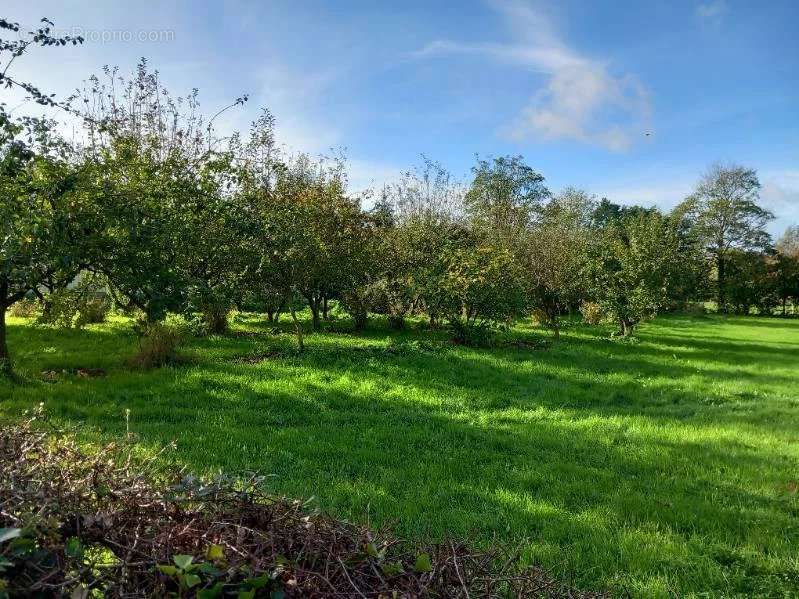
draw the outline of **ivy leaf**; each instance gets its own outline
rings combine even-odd
[[[252,589],[259,589],[265,587],[269,582],[269,578],[266,576],[260,576],[246,579],[243,583]]]
[[[0,528],[0,543],[9,540],[16,538],[20,536],[22,531],[18,528]]]
[[[389,577],[396,576],[404,572],[404,568],[401,562],[397,561],[381,565],[381,568],[384,574]]]
[[[178,570],[175,566],[169,565],[158,565],[157,568],[160,572],[166,575],[171,577],[176,575]]]
[[[173,557],[173,561],[178,568],[185,570],[190,567],[192,563],[194,558],[190,555],[179,554],[174,556]]]
[[[221,561],[225,559],[225,556],[223,547],[217,544],[210,544],[206,552],[206,558],[210,561]]]
[[[427,553],[422,553],[417,556],[414,567],[415,571],[419,573],[424,573],[432,571],[432,565],[430,555]]]
[[[366,543],[366,551],[369,556],[379,560],[382,560],[385,556],[385,550],[380,551],[373,542]]]
[[[217,599],[222,596],[222,592],[224,588],[224,583],[219,582],[210,588],[198,590],[196,595],[197,599]]]
[[[191,588],[197,585],[201,582],[201,578],[195,574],[187,574],[184,578],[184,582],[187,588]]]

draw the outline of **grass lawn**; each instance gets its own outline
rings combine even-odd
[[[124,409],[131,409],[131,427],[145,444],[155,447],[177,438],[179,458],[196,470],[256,470],[272,474],[275,493],[316,498],[320,506],[338,517],[391,525],[398,534],[413,538],[453,535],[488,544],[492,538],[524,543],[525,555],[580,587],[629,592],[641,596],[702,593],[789,596],[799,592],[799,320],[721,317],[664,317],[642,326],[637,344],[607,340],[608,328],[573,326],[566,329],[560,342],[545,350],[535,346],[549,334],[530,327],[518,326],[511,338],[533,342],[480,350],[446,344],[446,334],[424,331],[393,333],[377,325],[361,336],[331,331],[307,337],[308,352],[297,357],[290,334],[276,334],[256,316],[240,315],[230,336],[193,340],[186,349],[189,365],[146,372],[127,370],[125,363],[137,344],[128,324],[121,320],[77,332],[35,328],[18,319],[10,320],[9,345],[25,381],[19,384],[0,383],[0,416],[13,418],[41,400],[56,418],[81,425],[88,439],[120,435],[125,430]],[[61,374],[54,383],[42,380],[42,371],[75,368],[104,368],[108,375],[97,379]],[[234,359],[255,354],[269,356],[261,362]]]

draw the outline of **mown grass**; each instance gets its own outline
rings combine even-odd
[[[639,596],[707,594],[799,595],[799,321],[754,318],[664,317],[642,327],[637,344],[609,340],[603,327],[570,326],[557,344],[543,350],[538,346],[548,333],[520,325],[508,338],[532,342],[483,350],[452,346],[441,332],[415,331],[392,333],[378,325],[361,335],[329,331],[308,337],[306,354],[296,355],[290,334],[275,335],[257,316],[241,315],[231,335],[191,341],[186,351],[190,364],[153,371],[131,371],[124,365],[137,346],[128,324],[120,319],[76,333],[37,328],[12,318],[9,341],[24,382],[0,384],[0,416],[13,418],[40,401],[60,420],[80,424],[88,438],[114,437],[125,431],[125,409],[131,409],[131,427],[145,444],[157,446],[177,438],[179,458],[196,470],[256,470],[271,474],[275,493],[316,498],[321,507],[339,517],[392,525],[398,533],[413,538],[455,535],[488,544],[495,538],[523,544],[525,556],[581,587],[630,592]],[[44,383],[41,371],[76,368],[105,368],[107,376],[93,380],[66,374]],[[240,363],[235,357],[267,355],[260,363]]]

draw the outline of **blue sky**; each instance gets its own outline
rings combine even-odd
[[[378,185],[419,162],[421,153],[442,163],[465,180],[476,155],[520,154],[546,177],[552,190],[574,185],[619,202],[671,207],[689,192],[704,169],[716,161],[734,161],[757,168],[763,184],[762,202],[779,216],[770,228],[776,234],[799,218],[799,2],[725,0],[626,2],[507,0],[432,2],[157,2],[115,3],[5,0],[2,15],[30,26],[45,15],[66,31],[76,27],[87,33],[87,43],[77,49],[40,51],[15,67],[17,73],[64,94],[106,63],[131,71],[139,56],[146,56],[176,94],[198,87],[208,113],[247,91],[251,97],[246,108],[225,114],[222,128],[244,128],[264,105],[276,115],[279,139],[290,148],[321,153],[332,147],[346,147],[355,188]],[[138,40],[140,32],[169,31],[160,41]],[[104,31],[117,39],[105,42],[98,38]]]

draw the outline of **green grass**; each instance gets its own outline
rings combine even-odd
[[[9,344],[26,381],[20,384],[0,383],[0,416],[13,417],[40,401],[63,422],[80,423],[89,438],[113,437],[125,432],[124,409],[131,409],[131,426],[145,444],[155,447],[177,438],[178,458],[197,470],[256,470],[272,474],[275,493],[316,498],[321,507],[339,517],[388,525],[409,538],[468,537],[480,545],[495,538],[524,544],[524,555],[583,588],[629,591],[638,596],[709,593],[715,595],[798,595],[799,583],[799,321],[760,318],[664,317],[641,327],[639,343],[607,340],[608,329],[572,326],[552,348],[507,347],[475,349],[447,345],[444,334],[418,331],[394,334],[377,327],[360,336],[331,332],[308,336],[306,355],[293,354],[291,335],[273,335],[257,317],[240,316],[233,335],[192,341],[186,351],[192,364],[147,372],[129,371],[124,364],[137,345],[127,323],[119,320],[78,332],[39,329],[12,318]],[[66,375],[54,383],[41,381],[41,371],[74,367],[105,368],[109,376],[92,380]],[[282,354],[257,364],[237,364],[232,358],[277,349]],[[546,332],[519,326],[512,335],[533,341],[547,338]]]

